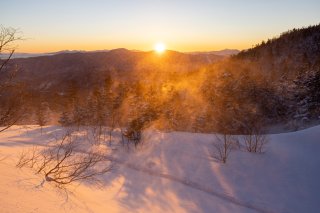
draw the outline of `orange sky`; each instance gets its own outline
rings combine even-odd
[[[219,50],[227,48],[232,49],[247,49],[260,42],[278,35],[283,32],[293,28],[298,28],[319,23],[320,19],[320,0],[314,0],[270,0],[266,1],[258,0],[247,0],[243,1],[235,0],[177,0],[173,1],[161,0],[121,0],[117,1],[107,0],[45,0],[30,0],[26,1],[16,0],[2,1],[0,17],[2,26],[8,26],[20,29],[26,39],[19,43],[18,52],[51,52],[63,50],[96,50],[122,48],[141,50],[151,50],[156,42],[163,41],[168,49],[180,51],[202,51]]]

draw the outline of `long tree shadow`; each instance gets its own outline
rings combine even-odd
[[[238,212],[259,211],[259,208],[238,201],[233,198],[235,195],[233,190],[223,175],[216,169],[212,169],[212,164],[217,164],[209,161],[207,146],[209,145],[207,136],[176,133],[166,134],[158,132],[146,133],[144,147],[129,153],[122,150],[112,154],[115,159],[121,159],[120,168],[111,175],[104,176],[104,183],[111,183],[119,177],[123,177],[123,185],[121,189],[123,195],[119,199],[127,208],[138,212],[149,207],[151,211],[157,209],[156,211],[169,212],[176,212],[180,211],[191,212],[223,212],[232,209],[237,209]],[[198,139],[197,143],[192,142],[194,139]],[[219,168],[218,164],[215,168]]]

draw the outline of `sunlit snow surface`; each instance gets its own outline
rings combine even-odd
[[[165,133],[149,129],[144,135],[145,144],[136,151],[125,149],[117,144],[120,139],[118,131],[114,132],[112,151],[107,152],[109,157],[115,161],[115,169],[101,177],[102,185],[96,185],[84,183],[71,185],[65,191],[57,188],[49,183],[40,186],[43,177],[34,174],[32,170],[15,168],[17,158],[22,151],[36,145],[44,146],[64,131],[61,127],[49,126],[44,128],[42,136],[37,126],[15,126],[4,132],[0,133],[0,194],[0,212],[42,212],[157,212],[300,212],[317,213],[320,207],[320,127],[315,127],[298,132],[270,135],[270,141],[264,154],[254,154],[239,150],[232,152],[226,166],[215,161],[209,156],[215,135],[184,133],[179,132]],[[79,142],[82,147],[86,147],[85,140],[79,134]],[[103,144],[99,147],[107,151],[107,145]]]

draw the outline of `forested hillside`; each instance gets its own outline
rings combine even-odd
[[[20,122],[31,123],[58,123],[65,125],[97,125],[120,126],[141,130],[150,126],[167,131],[172,130],[203,132],[211,132],[215,131],[233,133],[266,132],[272,125],[281,125],[289,131],[305,127],[319,121],[320,111],[320,25],[300,29],[294,29],[231,57],[224,57],[211,54],[185,54],[172,51],[168,51],[161,55],[154,52],[141,52],[119,49],[107,52],[87,53],[72,53],[11,60],[7,69],[16,70],[15,81],[22,87],[18,92],[23,93],[25,111],[33,112],[31,116],[25,114]],[[3,96],[1,98],[11,98],[14,96]]]

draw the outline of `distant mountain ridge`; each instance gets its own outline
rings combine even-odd
[[[39,53],[31,53],[17,52],[12,55],[12,58],[28,58],[33,57],[46,56],[50,56],[59,54],[68,53],[73,53],[96,52],[106,52],[110,50],[101,50],[93,51],[75,50],[62,50],[57,52]],[[0,55],[0,59],[6,58],[11,54],[5,53],[1,54]]]
[[[241,51],[237,49],[222,49],[224,50],[214,51],[210,51],[200,52],[202,51],[196,52],[190,52],[190,54],[213,54],[221,56],[229,56],[238,54]]]
[[[104,52],[108,52],[113,50],[122,49],[126,49],[124,48],[116,48],[118,49],[114,49],[108,50],[107,49],[99,50],[88,51],[82,50],[63,50],[55,52],[39,53],[31,53],[17,52],[13,54],[12,58],[26,58],[44,56],[49,56],[66,53],[87,53]],[[212,54],[222,56],[227,56],[234,55],[240,52],[239,50],[235,49],[223,49],[225,50],[214,51],[200,52],[202,51],[196,52],[188,52],[186,53],[193,54]],[[2,53],[4,54],[0,54],[0,59],[6,58],[10,55],[7,53]],[[129,51],[138,52],[151,52],[149,51],[131,50]]]
[[[128,81],[141,78],[141,75],[147,75],[155,73],[161,73],[168,72],[173,73],[198,71],[201,67],[206,67],[224,59],[226,57],[213,54],[189,54],[168,50],[164,54],[159,54],[153,51],[145,52],[128,50],[124,48],[119,49],[85,52],[87,51],[63,51],[48,55],[37,56],[25,58],[15,58],[10,61],[10,65],[14,68],[17,67],[19,72],[17,79],[21,79],[29,85],[29,89],[50,92],[51,94],[64,92],[70,83],[73,82],[83,89],[88,90],[94,86],[100,84],[105,75],[109,75],[117,79],[122,79]]]

